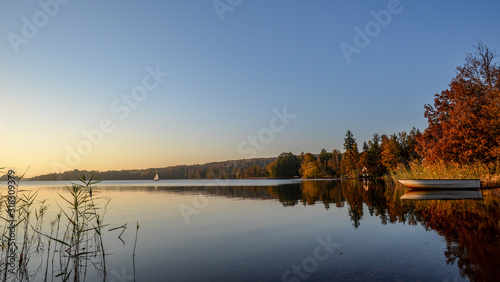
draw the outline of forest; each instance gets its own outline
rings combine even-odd
[[[260,177],[267,176],[266,167],[277,158],[253,158],[255,159],[232,160],[228,161],[194,165],[182,165],[159,168],[154,168],[130,170],[91,171],[77,169],[60,173],[54,173],[42,175],[30,178],[30,180],[74,180],[83,173],[87,174],[95,172],[98,176],[100,180],[152,180],[157,173],[160,179],[238,179]]]
[[[266,168],[270,177],[283,178],[299,177],[304,178],[349,178],[362,176],[364,171],[365,176],[375,177],[379,177],[384,175],[392,169],[396,169],[399,164],[406,164],[416,160],[420,160],[420,156],[417,151],[417,139],[421,134],[419,130],[413,128],[409,133],[405,132],[401,132],[390,135],[374,133],[372,140],[363,143],[362,149],[358,151],[358,145],[351,131],[348,131],[344,140],[344,151],[343,153],[336,149],[328,153],[324,148],[319,154],[305,153],[303,152],[297,156],[291,153],[283,153]]]
[[[124,180],[137,179],[152,179],[156,173],[162,179],[236,179],[262,177],[285,178],[349,178],[362,176],[377,177],[386,175],[397,170],[406,169],[416,165],[432,170],[434,165],[447,165],[483,167],[500,175],[500,68],[494,61],[497,54],[479,41],[473,53],[467,53],[464,65],[457,67],[456,75],[449,84],[449,88],[435,95],[434,103],[425,105],[424,115],[428,121],[428,127],[422,132],[416,128],[388,135],[375,133],[371,139],[359,146],[351,131],[347,131],[342,152],[337,149],[330,151],[323,149],[317,154],[303,152],[299,155],[284,152],[275,158],[262,158],[237,160],[196,165],[185,165],[137,170],[104,171],[98,173],[102,180],[120,179]],[[61,173],[52,173],[31,178],[31,180],[73,180],[84,171],[74,170]]]

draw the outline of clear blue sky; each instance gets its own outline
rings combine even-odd
[[[61,168],[97,169],[101,170],[158,167],[245,158],[275,156],[284,151],[317,153],[322,149],[342,149],[345,132],[351,130],[360,145],[374,134],[410,131],[413,126],[425,130],[424,104],[433,102],[433,95],[447,88],[458,66],[463,65],[465,56],[479,40],[500,53],[500,1],[269,1],[259,0],[181,1],[119,1],[43,0],[37,1],[3,1],[0,5],[0,127],[0,164],[22,171],[31,165],[28,176],[52,172]],[[283,111],[284,106],[291,116],[285,125],[272,110]],[[344,43],[358,49],[346,59],[340,46]],[[157,80],[150,76],[148,69],[162,72]],[[145,96],[136,91],[144,88],[144,79],[150,89]],[[256,136],[258,145],[249,144],[249,136]],[[132,91],[140,98],[130,101]],[[120,99],[129,95],[128,104]],[[363,31],[364,36],[356,32],[356,27]],[[380,15],[378,23],[372,12]],[[83,131],[94,133],[86,136]]]

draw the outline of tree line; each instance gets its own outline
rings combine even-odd
[[[234,160],[219,162],[214,162],[205,164],[189,165],[182,165],[159,168],[154,168],[130,170],[91,171],[85,170],[75,170],[58,173],[51,173],[30,178],[30,180],[44,181],[49,180],[74,180],[83,173],[96,173],[100,180],[152,180],[157,173],[160,179],[237,179],[261,177],[269,176],[265,168],[276,158],[252,158],[254,159]]]
[[[396,168],[400,164],[405,164],[421,158],[417,151],[417,139],[421,134],[418,129],[413,128],[409,133],[404,131],[390,135],[375,133],[372,139],[367,142],[363,142],[362,150],[358,150],[358,145],[351,131],[348,130],[344,139],[344,151],[343,153],[336,149],[330,152],[323,149],[319,154],[305,153],[303,152],[299,155],[295,155],[291,152],[283,153],[267,167],[270,177],[285,178],[297,177],[304,178],[323,178],[356,177],[364,175],[372,177],[378,177],[382,176],[392,169]]]

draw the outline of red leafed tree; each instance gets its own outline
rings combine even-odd
[[[428,120],[428,127],[419,138],[420,150],[421,155],[429,162],[441,161],[458,163],[485,162],[496,160],[500,157],[500,68],[493,61],[496,56],[494,52],[480,42],[474,54],[467,54],[465,65],[457,68],[457,76],[449,83],[449,88],[435,95],[434,105],[425,105],[425,116]]]

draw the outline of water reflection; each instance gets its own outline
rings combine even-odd
[[[276,186],[253,186],[235,187],[231,186],[217,187],[210,186],[202,187],[146,187],[136,188],[145,191],[181,194],[203,194],[211,196],[258,200],[273,200],[278,201],[285,207],[300,205],[308,206],[313,205],[323,205],[326,209],[347,207],[348,214],[354,228],[359,228],[363,223],[363,217],[377,217],[383,225],[390,223],[401,223],[414,226],[421,225],[427,230],[434,230],[446,240],[446,249],[444,253],[448,264],[458,264],[462,277],[477,281],[493,281],[497,280],[500,267],[500,246],[499,242],[500,228],[500,201],[498,195],[500,190],[466,191],[469,195],[457,200],[440,200],[432,199],[424,201],[405,201],[401,196],[409,190],[391,182],[377,181],[303,181],[299,183]],[[363,214],[365,206],[370,214]],[[107,187],[106,189],[131,189]],[[415,193],[407,193],[406,195],[415,195]],[[434,197],[440,192],[434,192]],[[456,198],[461,198],[457,193]]]
[[[489,280],[498,281],[497,271],[500,267],[499,227],[500,219],[500,190],[481,190],[482,199],[435,200],[413,201],[404,200],[403,195],[413,195],[407,189],[391,182],[377,181],[346,181],[327,181],[300,181],[275,183],[230,181],[223,186],[217,186],[208,181],[187,185],[155,185],[151,182],[129,182],[125,185],[112,185],[108,182],[95,188],[105,195],[116,196],[117,203],[110,215],[110,223],[117,227],[129,221],[132,215],[138,215],[145,232],[141,234],[140,241],[142,248],[152,245],[147,254],[141,253],[139,263],[149,262],[138,267],[143,276],[149,264],[162,261],[161,266],[149,280],[163,276],[167,265],[172,269],[179,270],[177,279],[194,272],[190,269],[182,272],[182,260],[198,260],[200,274],[213,270],[212,266],[239,262],[227,268],[233,273],[243,263],[252,264],[255,268],[250,267],[238,273],[264,279],[253,271],[259,268],[259,273],[267,271],[267,277],[277,277],[296,260],[288,261],[291,248],[298,253],[300,260],[310,255],[309,235],[315,241],[315,236],[323,236],[329,231],[342,246],[344,254],[330,258],[331,262],[322,264],[323,270],[318,270],[317,277],[343,277],[348,280],[379,278],[383,276],[370,276],[380,272],[388,279],[403,273],[400,279],[438,277],[423,271],[449,271],[441,267],[432,268],[435,262],[457,266],[463,278],[479,281]],[[178,208],[179,203],[189,204],[201,194],[207,196],[211,204],[193,217],[193,224],[186,225]],[[132,253],[131,244],[134,234],[125,232],[127,247],[117,240],[118,231],[114,236],[108,236],[109,250],[123,250],[120,256],[110,256],[110,264],[116,267]],[[437,236],[422,230],[437,232],[447,243],[441,245],[444,250],[434,249],[430,256],[423,239]],[[34,185],[47,199],[64,192],[64,186],[42,187]],[[202,250],[204,255],[189,256],[192,250]],[[164,253],[169,253],[170,263],[163,265]],[[146,258],[157,251],[157,255],[150,261]],[[258,254],[259,246],[268,251]],[[374,267],[379,256],[383,262]],[[452,266],[454,276],[458,274],[456,267]],[[170,242],[160,246],[154,242]],[[210,280],[216,281],[213,271]],[[387,262],[389,255],[394,260]],[[442,276],[450,279],[449,273]],[[400,260],[404,263],[395,267]],[[206,260],[212,263],[205,265]]]
[[[472,199],[483,199],[482,194],[478,189],[466,190],[452,190],[449,189],[445,190],[411,190],[405,193],[401,198],[403,200],[451,200]]]
[[[479,191],[464,191],[464,193],[474,194],[466,197],[485,199],[481,200],[466,199],[454,200],[402,201],[400,196],[407,190],[392,183],[372,181],[368,184],[358,181],[344,181],[339,183],[331,182],[326,182],[319,185],[308,182],[303,182],[300,188],[302,192],[301,202],[305,205],[312,205],[321,201],[328,210],[333,203],[337,207],[348,206],[349,215],[354,227],[358,228],[362,223],[363,215],[363,205],[367,206],[371,216],[376,216],[380,218],[381,224],[400,222],[411,225],[422,225],[428,230],[435,230],[439,234],[444,237],[447,243],[445,254],[448,264],[455,263],[459,266],[461,275],[475,281],[498,281],[498,269],[500,269],[500,246],[499,242],[500,228],[500,199],[493,194],[499,190],[484,190],[482,196]],[[294,199],[288,199],[288,203]]]

